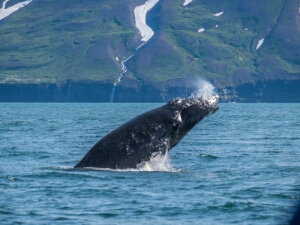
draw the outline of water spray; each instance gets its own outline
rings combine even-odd
[[[197,88],[198,90],[193,93],[192,93],[191,97],[195,98],[208,99],[212,97],[217,95],[216,90],[215,92],[215,87],[209,82],[205,80],[199,80],[197,84]]]

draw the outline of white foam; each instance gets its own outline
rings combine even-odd
[[[256,47],[256,51],[259,47],[260,48],[264,41],[264,39],[260,39],[262,40],[259,40],[257,46]]]
[[[154,171],[173,172],[179,172],[179,170],[174,169],[171,164],[168,156],[168,152],[169,148],[167,142],[167,140],[165,143],[164,141],[160,147],[158,147],[158,151],[152,153],[149,161],[139,163],[136,169],[131,168],[129,169],[118,169],[102,168],[86,167],[82,169],[99,170],[110,171],[121,172],[125,172],[129,171],[134,172],[138,172],[145,171],[150,172]]]
[[[14,182],[15,180],[15,178],[13,177],[7,177],[8,180]]]
[[[174,172],[174,170],[171,165],[169,161],[168,154],[168,149],[167,151],[166,149],[165,154],[161,153],[161,152],[153,154],[153,155],[150,160],[146,162],[139,165],[138,166],[138,170],[141,171],[167,171]]]
[[[192,2],[194,0],[185,0],[183,4],[183,6],[185,6]]]
[[[135,19],[135,24],[138,30],[139,30],[142,37],[141,41],[146,42],[151,38],[154,34],[153,30],[146,24],[146,16],[147,12],[153,8],[159,1],[160,0],[148,0],[142,5],[135,7],[134,11]]]
[[[153,155],[149,161],[139,164],[136,169],[130,168],[132,169],[115,169],[105,168],[87,167],[82,168],[84,169],[93,170],[104,171],[123,172],[152,172],[156,171],[167,172],[179,172],[182,170],[177,170],[173,168],[170,162],[168,155],[168,149],[165,154],[158,153],[154,154]]]
[[[220,12],[212,15],[215,16],[217,17],[223,14],[225,12]]]
[[[119,61],[118,57],[116,57],[116,61]]]
[[[197,31],[200,33],[205,31],[205,29],[203,28],[201,28]]]
[[[18,3],[10,7],[5,9],[6,5],[6,3],[10,0],[5,0],[2,5],[2,8],[0,10],[0,20],[1,20],[7,17],[19,9],[27,5],[31,2],[33,1],[31,0],[29,0]]]
[[[64,170],[72,170],[73,168],[74,167],[66,166],[57,166],[59,167],[54,167],[55,169]],[[51,167],[50,166],[50,168],[51,168]]]

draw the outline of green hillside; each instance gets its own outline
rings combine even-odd
[[[128,57],[138,43],[134,39],[137,31],[134,27],[134,18],[130,18],[131,9],[142,1],[137,1],[131,0],[129,5],[125,0],[121,2],[116,0],[105,1],[87,0],[83,1],[77,0],[68,0],[64,1],[50,0],[45,1],[39,0],[34,0],[33,2],[1,21],[0,22],[0,31],[2,39],[0,49],[0,78],[1,82],[52,82],[62,82],[68,80],[112,81],[122,69],[116,59],[117,55],[120,59]]]
[[[190,76],[203,77],[220,82],[222,84],[232,85],[270,76],[270,73],[279,73],[285,78],[284,74],[295,75],[295,79],[299,79],[300,67],[300,35],[298,1],[282,1],[278,0],[268,1],[240,1],[228,0],[226,1],[194,1],[186,7],[182,7],[180,0],[174,4],[169,1],[162,1],[160,8],[159,33],[145,49],[137,55],[136,60],[128,63],[131,70],[141,78],[151,81],[164,81],[171,78],[178,78]],[[264,44],[256,50],[257,42],[264,38]],[[219,12],[225,12],[218,17],[212,15]],[[198,28],[205,28],[204,32],[198,33]]]
[[[256,81],[260,79],[300,79],[300,29],[299,0],[273,0],[263,1],[255,0],[251,1],[229,0],[224,1],[212,0],[194,1],[187,6],[182,6],[183,0],[161,0],[148,15],[148,21],[155,31],[154,37],[145,45],[126,63],[128,70],[123,80],[151,83],[159,83],[181,78],[194,77],[206,78],[213,81],[219,86],[232,85]],[[133,8],[144,3],[144,0],[66,0],[62,1],[54,0],[33,0],[29,5],[0,21],[1,44],[0,49],[0,83],[60,83],[68,81],[76,81],[114,83],[122,70],[120,62],[134,53],[137,46],[141,45],[139,32],[135,27]],[[263,44],[256,50],[257,42],[264,38]],[[201,28],[205,28],[205,32],[196,32]],[[225,12],[219,16],[212,15],[220,12]],[[10,1],[10,5],[19,1]]]

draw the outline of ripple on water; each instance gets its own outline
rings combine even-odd
[[[210,160],[214,160],[219,158],[220,157],[208,154],[200,154],[202,153],[198,154],[199,157],[204,158]]]
[[[86,169],[73,169],[73,167],[92,146],[105,134],[140,112],[159,106],[158,104],[1,104],[0,119],[1,154],[0,159],[0,215],[2,224],[34,224],[53,223],[106,224],[154,224],[234,224],[285,224],[283,218],[291,217],[299,200],[299,158],[300,132],[299,121],[300,115],[299,104],[221,104],[217,113],[205,119],[197,126],[169,153],[170,167],[164,170],[160,168],[128,170],[112,170],[92,168]]]

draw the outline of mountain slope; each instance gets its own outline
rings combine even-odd
[[[157,34],[149,45],[150,52],[145,49],[135,56],[135,61],[130,61],[128,67],[139,77],[144,77],[149,80],[158,81],[189,76],[203,77],[224,85],[237,84],[270,76],[272,72],[284,71],[282,75],[286,79],[285,74],[295,75],[299,79],[300,67],[299,69],[300,55],[299,47],[300,43],[299,15],[297,2],[292,0],[286,1],[281,0],[265,1],[246,1],[228,0],[223,2],[217,1],[194,1],[186,7],[182,7],[179,0],[174,4],[170,1],[161,1],[158,9],[160,16]],[[263,44],[256,50],[258,41],[264,39]],[[212,15],[219,12],[225,12],[218,17]],[[206,29],[201,34],[196,31],[201,28]],[[137,63],[146,58],[149,59],[142,64]],[[159,74],[158,79],[153,78],[153,74]],[[155,47],[160,48],[159,52]],[[164,72],[160,71],[163,67]],[[151,57],[151,63],[148,62]]]
[[[147,15],[147,23],[155,32],[153,37],[136,52],[137,47],[142,44],[139,30],[135,27],[134,8],[145,3],[145,0],[84,0],[66,0],[62,2],[57,0],[33,0],[32,2],[4,19],[0,21],[1,44],[0,49],[0,84],[38,84],[43,83],[58,84],[71,82],[100,83],[114,85],[122,71],[122,61],[133,55],[125,64],[128,70],[117,86],[137,88],[146,85],[154,86],[163,94],[168,87],[189,87],[194,85],[193,79],[204,78],[212,82],[218,88],[230,87],[267,80],[300,80],[300,0],[270,0],[266,1],[256,0],[251,1],[229,0],[224,1],[214,0],[195,0],[183,7],[183,0],[160,0]],[[8,7],[21,1],[9,0]]]
[[[1,81],[40,82],[54,82],[70,80],[90,80],[94,81],[113,80],[121,66],[116,60],[116,57],[122,58],[128,56],[129,52],[134,50],[138,40],[133,40],[137,32],[134,26],[134,19],[131,15],[134,7],[142,1],[102,1],[91,0],[81,1],[71,0],[62,2],[55,0],[44,1],[40,0],[35,0],[29,5],[1,21],[0,22],[0,31],[3,43],[0,47],[1,56],[0,61]]]

